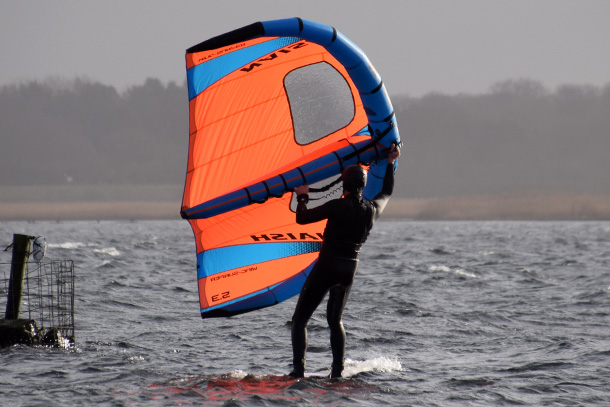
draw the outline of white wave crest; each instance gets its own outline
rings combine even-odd
[[[67,249],[67,250],[80,248],[85,247],[86,247],[86,244],[81,242],[63,242],[65,243],[51,244],[47,244],[48,248],[52,248]]]
[[[460,275],[472,278],[476,278],[477,276],[473,273],[468,272],[461,268],[457,268],[453,269],[447,266],[432,265],[429,268],[430,271],[438,271],[452,273],[450,272]]]
[[[109,248],[98,249],[94,249],[95,254],[96,253],[109,255],[113,257],[117,257],[121,255],[121,254],[116,248],[112,247],[107,247]]]

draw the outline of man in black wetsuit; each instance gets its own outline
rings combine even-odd
[[[381,192],[371,201],[362,200],[362,192],[366,182],[366,172],[358,165],[351,165],[345,168],[342,175],[344,197],[327,202],[317,208],[307,209],[309,187],[305,185],[295,188],[298,202],[296,213],[296,221],[300,224],[312,223],[327,219],[323,242],[318,260],[303,286],[292,320],[293,371],[289,374],[294,377],[303,377],[305,369],[305,355],[307,344],[307,335],[306,326],[313,313],[329,291],[330,293],[327,305],[327,320],[330,328],[333,359],[331,377],[340,377],[344,367],[345,333],[341,319],[358,264],[358,257],[361,246],[365,242],[374,223],[382,213],[393,191],[394,181],[394,172],[393,163],[400,155],[399,149],[395,146],[388,157],[388,164]]]

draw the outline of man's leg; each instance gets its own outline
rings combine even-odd
[[[330,341],[332,350],[333,358],[331,373],[331,378],[340,377],[344,368],[345,344],[346,337],[344,328],[342,322],[342,315],[348,296],[350,287],[336,286],[331,289],[327,309],[327,319],[330,329]]]
[[[324,281],[317,276],[323,275],[323,270],[319,270],[319,262],[311,272],[304,285],[301,292],[292,318],[291,334],[293,353],[293,371],[289,374],[294,377],[303,377],[305,368],[305,359],[307,344],[307,335],[306,326],[313,313],[324,298],[328,290]]]

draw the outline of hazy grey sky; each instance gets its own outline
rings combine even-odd
[[[289,17],[299,17],[332,25],[362,48],[380,73],[390,94],[405,94],[416,96],[435,91],[446,93],[479,93],[487,91],[492,84],[502,80],[525,78],[538,80],[551,89],[564,83],[602,85],[610,83],[610,0],[375,0],[309,0],[305,1],[275,0],[156,1],[152,0],[56,1],[6,0],[0,7],[0,86],[36,79],[52,77],[68,80],[79,77],[115,86],[120,92],[129,86],[142,84],[149,77],[182,83],[185,77],[184,52],[187,48],[209,38],[254,22]]]

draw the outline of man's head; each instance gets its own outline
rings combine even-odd
[[[343,170],[342,175],[343,187],[346,192],[352,193],[361,194],[363,189],[366,184],[367,180],[367,174],[363,167],[359,165],[350,165]]]

